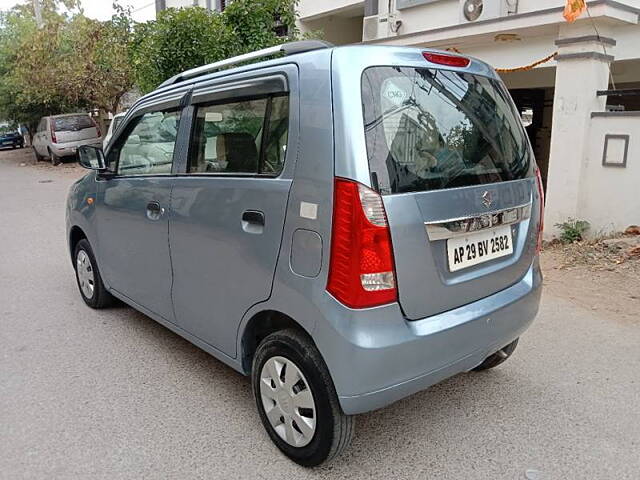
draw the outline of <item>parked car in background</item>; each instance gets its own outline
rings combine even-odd
[[[323,42],[307,41],[274,47],[179,74],[136,103],[107,148],[81,147],[80,165],[95,170],[71,186],[66,213],[68,246],[81,296],[90,308],[104,308],[115,297],[148,315],[252,379],[257,411],[270,437],[282,452],[301,465],[312,466],[334,457],[347,446],[354,432],[354,415],[381,408],[458,373],[494,368],[510,357],[538,311],[542,282],[539,260],[543,212],[542,186],[533,153],[514,103],[497,73],[482,61],[445,52],[383,46],[351,46],[332,48]],[[247,59],[272,59],[247,65]]]
[[[122,121],[126,115],[126,111],[115,115],[113,119],[103,140],[103,148],[107,149],[106,148],[113,135],[117,130]]]
[[[78,147],[83,145],[102,146],[102,137],[100,129],[92,117],[87,114],[77,113],[52,116],[42,118],[32,141],[34,151],[38,161],[48,157],[53,165],[57,165],[65,158],[76,156]]]
[[[14,149],[19,148],[24,148],[24,138],[20,133],[16,132],[9,132],[4,134],[0,135],[0,148],[8,148],[10,147]]]

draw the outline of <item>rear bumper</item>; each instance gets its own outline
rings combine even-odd
[[[357,414],[383,407],[459,373],[470,370],[480,364],[484,359],[520,336],[530,325],[537,313],[541,294],[542,277],[537,259],[523,279],[515,285],[484,299],[442,314],[416,321],[405,321],[397,305],[369,310],[369,325],[353,317],[351,328],[335,329],[336,322],[330,322],[333,328],[320,328],[313,334],[330,370],[344,413]]]
[[[51,144],[50,147],[52,151],[56,156],[61,157],[75,156],[79,147],[85,145],[93,146],[102,148],[102,139],[93,139],[90,141],[77,142],[58,144]]]

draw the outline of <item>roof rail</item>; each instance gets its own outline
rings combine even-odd
[[[259,50],[220,61],[185,71],[163,82],[158,88],[166,87],[177,83],[186,80],[214,72],[226,67],[246,62],[276,55],[281,53],[285,56],[321,49],[332,48],[333,44],[319,40],[306,40],[302,41],[291,42]]]

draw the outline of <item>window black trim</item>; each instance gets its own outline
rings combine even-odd
[[[273,96],[269,96],[265,110],[265,117],[263,121],[261,140],[260,146],[261,146],[258,160],[257,171],[258,175],[264,174],[263,170],[266,154],[265,141],[268,140],[269,135],[269,131],[271,120],[272,106],[273,100]],[[282,170],[284,167],[283,163]]]

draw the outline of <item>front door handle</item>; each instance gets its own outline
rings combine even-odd
[[[147,204],[147,208],[146,213],[148,219],[153,220],[158,220],[162,217],[166,210],[161,206],[159,202],[153,201]]]
[[[260,234],[263,232],[265,224],[265,216],[263,212],[259,211],[252,210],[248,210],[242,213],[242,227],[245,232],[253,234]]]

